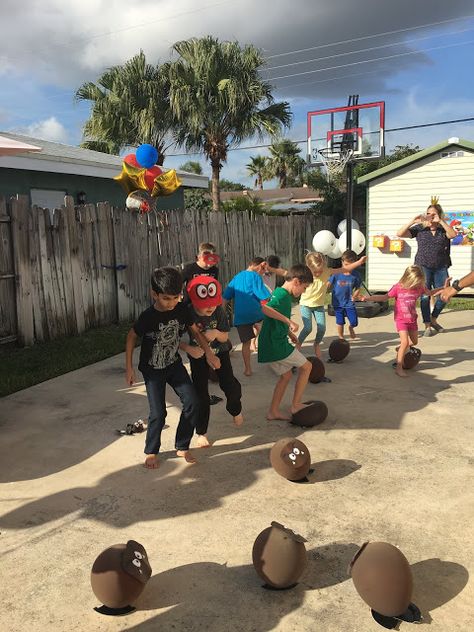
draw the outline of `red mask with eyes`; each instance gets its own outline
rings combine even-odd
[[[202,275],[190,280],[186,287],[190,299],[193,307],[200,309],[222,305],[222,289],[220,284],[214,277]]]
[[[202,259],[205,264],[209,266],[214,266],[218,264],[220,260],[220,256],[215,253],[211,253],[207,252],[202,255]]]

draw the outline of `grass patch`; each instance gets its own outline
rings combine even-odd
[[[121,323],[90,330],[80,335],[66,338],[62,338],[43,343],[39,343],[29,348],[5,348],[0,350],[0,396],[4,396],[74,370],[94,363],[125,351],[125,339],[132,323]]]

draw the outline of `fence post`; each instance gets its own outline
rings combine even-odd
[[[73,199],[71,196],[66,196],[65,200],[64,217],[67,225],[68,245],[70,252],[70,262],[74,308],[77,331],[79,334],[85,331],[84,303],[83,302],[81,276],[81,267],[79,261],[79,249],[81,245]]]
[[[22,346],[28,346],[34,344],[34,329],[31,272],[29,262],[29,248],[28,229],[30,208],[28,196],[20,196],[11,199],[11,219],[16,290],[18,341]]]

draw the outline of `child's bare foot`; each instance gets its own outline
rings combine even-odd
[[[399,366],[398,365],[394,372],[400,377],[408,377],[408,375],[403,369],[403,367]]]
[[[252,371],[249,369],[245,369],[244,371],[244,375],[246,376],[250,376],[252,375]]]
[[[294,414],[305,408],[311,404],[305,404],[302,403],[294,405],[291,408],[291,413]]]
[[[353,328],[354,327],[349,327],[349,331],[351,339],[355,339],[356,338],[356,334]]]
[[[233,421],[235,425],[236,426],[238,427],[242,425],[244,421],[243,415],[241,413],[233,417]]]
[[[266,416],[267,421],[277,420],[291,421],[291,417],[289,414],[279,410],[274,411],[270,410]]]
[[[339,340],[345,341],[345,339],[343,335],[341,336],[342,335],[338,336]]]
[[[177,454],[178,457],[183,457],[187,463],[192,464],[198,463],[197,462],[197,461],[192,454],[190,450],[177,450],[176,454]]]
[[[206,448],[211,446],[212,445],[209,441],[206,435],[198,435],[197,442],[197,446],[200,448]]]
[[[145,459],[144,466],[145,468],[150,469],[156,469],[158,468],[160,464],[157,458],[157,455],[153,454],[148,454]]]

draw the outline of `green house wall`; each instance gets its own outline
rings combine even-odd
[[[87,176],[4,168],[0,168],[0,194],[9,197],[19,194],[30,195],[30,189],[40,189],[63,190],[76,200],[78,192],[85,191],[87,203],[109,202],[115,206],[124,206],[126,196],[118,183],[111,179]],[[161,210],[176,209],[184,209],[184,194],[182,186],[172,195],[158,199],[157,208]]]

